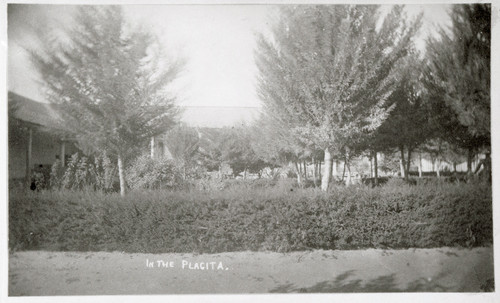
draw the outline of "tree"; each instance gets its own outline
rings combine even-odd
[[[199,151],[200,139],[197,130],[184,124],[180,124],[169,131],[166,135],[166,141],[168,149],[174,159],[180,164],[183,171],[183,179],[186,180],[187,170],[191,168],[194,164],[195,166]]]
[[[221,177],[223,166],[230,166],[233,175],[237,175],[243,171],[245,179],[247,172],[259,172],[266,164],[262,158],[258,156],[254,149],[255,145],[251,143],[254,139],[251,128],[246,126],[241,127],[227,127],[220,129],[204,129],[201,136],[200,147],[201,161],[208,170],[218,170]]]
[[[285,166],[293,162],[296,172],[298,185],[302,184],[302,179],[301,172],[299,168],[299,163],[311,156],[311,149],[305,146],[304,142],[295,136],[291,131],[290,123],[285,120],[280,119],[278,114],[271,116],[268,109],[268,113],[262,115],[254,130],[253,139],[254,150],[258,157],[266,163],[270,163],[274,165]]]
[[[239,175],[242,171],[244,179],[246,179],[247,172],[257,172],[265,166],[265,164],[256,154],[251,144],[251,128],[245,126],[241,127],[224,128],[222,134],[223,140],[221,146],[221,157],[224,162],[230,165],[234,175]]]
[[[97,153],[104,151],[115,158],[118,163],[121,195],[125,195],[126,189],[124,170],[127,160],[147,144],[150,138],[163,133],[172,126],[176,111],[172,99],[166,92],[166,86],[177,77],[182,65],[180,61],[167,62],[161,59],[159,47],[151,35],[133,29],[126,21],[121,8],[117,6],[84,6],[79,8],[75,18],[75,27],[66,31],[66,36],[58,42],[46,43],[41,52],[32,52],[32,58],[45,88],[47,100],[56,104],[61,114],[63,127],[78,140],[81,150]]]
[[[490,126],[490,82],[491,22],[491,4],[462,4],[454,5],[451,11],[452,26],[448,29],[440,28],[438,37],[427,39],[427,62],[424,80],[428,98],[433,107],[433,116],[438,134],[441,138],[468,151],[468,172],[472,173],[471,166],[473,155],[480,148],[490,148],[491,141]]]
[[[408,180],[412,152],[421,144],[431,136],[433,131],[432,126],[428,118],[430,114],[429,110],[422,93],[423,89],[420,85],[421,74],[420,67],[423,63],[418,58],[418,53],[411,51],[411,55],[404,59],[404,63],[400,65],[401,70],[400,77],[395,90],[388,100],[388,105],[395,106],[389,116],[377,130],[372,138],[369,138],[369,145],[372,150],[376,151],[387,151],[395,148],[399,150],[401,162],[401,176]],[[405,158],[405,150],[407,153]]]
[[[387,116],[390,109],[384,106],[394,89],[397,73],[395,67],[406,54],[420,19],[409,23],[404,20],[403,8],[396,5],[384,19],[378,31],[376,30],[379,19],[378,6],[359,6],[334,5],[330,6],[296,6],[292,8],[283,8],[281,18],[272,31],[273,35],[272,39],[260,38],[256,60],[260,72],[259,87],[260,95],[265,104],[276,109],[294,123],[291,131],[308,145],[312,145],[325,151],[325,171],[322,182],[322,190],[327,191],[331,172],[332,153],[343,154],[347,161],[352,157],[351,150],[360,140],[377,129]]]
[[[201,130],[201,136],[199,144],[199,148],[200,158],[202,165],[209,171],[219,171],[219,177],[222,177],[222,165],[223,163],[221,151],[222,138],[220,129],[207,128]]]

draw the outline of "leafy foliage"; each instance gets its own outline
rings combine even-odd
[[[252,137],[251,128],[244,126],[243,127],[233,128],[227,128],[222,131],[223,141],[221,148],[221,155],[224,162],[230,165],[235,176],[243,172],[252,172],[254,173],[259,171],[266,166],[266,163],[259,158],[251,143]]]
[[[452,24],[451,31],[443,28],[439,31],[439,38],[430,38],[427,42],[427,68],[425,72],[424,83],[435,114],[435,122],[443,139],[466,149],[475,149],[490,145],[490,81],[491,74],[490,67],[491,37],[491,4],[461,4],[453,6],[451,12]]]
[[[143,155],[136,159],[127,170],[127,182],[132,189],[174,189],[180,187],[183,181],[183,175],[180,168],[176,165],[174,161],[165,158],[153,159],[148,155]]]
[[[75,18],[75,27],[66,31],[66,37],[57,41],[48,41],[39,52],[32,52],[32,59],[46,90],[46,100],[56,104],[62,117],[61,128],[77,139],[81,149],[86,152],[105,152],[119,160],[120,182],[124,180],[122,173],[126,158],[138,153],[153,136],[163,133],[172,125],[176,112],[172,98],[168,96],[165,90],[167,85],[175,79],[180,69],[180,62],[167,62],[161,59],[160,49],[149,34],[132,29],[126,22],[122,9],[118,6],[81,6]],[[121,184],[122,191],[126,184]]]
[[[282,8],[281,18],[272,30],[273,40],[260,37],[256,59],[260,73],[259,86],[259,94],[265,105],[266,112],[290,130],[305,146],[323,150],[327,149],[337,154],[346,153],[346,159],[350,158],[349,150],[363,138],[376,130],[386,118],[390,110],[386,102],[394,90],[398,72],[395,67],[407,54],[413,36],[419,25],[419,19],[413,22],[406,22],[401,5],[396,7],[385,17],[379,30],[376,30],[379,19],[378,6],[349,5],[336,5],[332,6],[298,6]]]
[[[234,184],[220,191],[197,191],[183,192],[134,190],[126,198],[97,192],[69,192],[11,193],[9,211],[9,248],[14,249],[75,250],[82,251],[118,251],[157,253],[170,252],[219,252],[253,250],[287,251],[309,249],[341,249],[463,246],[468,247],[492,244],[492,205],[491,186],[484,183],[458,184],[434,183],[411,186],[404,184],[389,185],[372,189],[364,187],[337,187],[329,194],[308,189],[300,189],[287,182],[241,182],[233,179]]]
[[[200,152],[202,156],[202,163],[210,170],[217,170],[221,171],[225,165],[229,165],[233,175],[237,175],[243,172],[258,172],[267,165],[264,159],[256,151],[256,146],[251,143],[255,139],[253,129],[247,126],[240,126],[242,127],[230,128],[228,127],[220,129],[206,129],[202,131],[200,143]]]
[[[197,130],[186,125],[180,124],[168,132],[166,136],[166,141],[168,149],[172,156],[183,172],[183,178],[187,180],[187,172],[196,169],[198,165],[200,139]]]
[[[223,161],[222,156],[221,146],[222,142],[221,129],[216,129],[208,128],[201,130],[201,134],[199,151],[202,165],[210,171],[216,171],[221,169]]]
[[[75,190],[90,189],[102,191],[109,191],[113,189],[114,181],[117,171],[117,167],[105,153],[89,157],[80,155],[79,153],[75,153],[71,158],[66,167],[62,167],[61,161],[57,160],[52,166],[50,176],[50,187],[53,189],[66,189]]]

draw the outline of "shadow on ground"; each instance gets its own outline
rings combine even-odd
[[[438,281],[446,274],[441,274],[429,280],[423,277],[408,284],[406,288],[399,288],[394,274],[386,275],[370,280],[364,282],[360,279],[349,279],[354,273],[353,269],[339,275],[332,281],[326,281],[320,282],[310,287],[297,288],[291,283],[284,284],[270,290],[271,293],[338,293],[369,292],[369,293],[378,292],[459,292],[464,290],[443,286]],[[485,291],[490,292],[494,291],[494,284],[493,279],[489,279],[477,291]]]

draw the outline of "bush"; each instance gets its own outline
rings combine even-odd
[[[182,185],[182,175],[179,169],[172,160],[169,160],[165,158],[157,159],[153,159],[148,155],[143,155],[135,160],[129,168],[128,166],[126,173],[127,183],[131,189],[171,189],[180,188]]]
[[[41,165],[35,168],[34,168],[32,176],[32,182],[34,182],[37,190],[41,190],[49,188],[50,184],[50,174],[51,170],[50,166],[43,166]]]
[[[257,188],[252,187],[253,182],[235,183],[222,191],[155,191],[143,190],[133,191],[125,198],[93,191],[69,192],[45,192],[11,193],[9,212],[9,248],[17,249],[115,251],[159,253],[174,252],[219,252],[253,250],[289,251],[293,250],[316,249],[405,248],[411,247],[420,248],[451,246],[473,247],[492,244],[492,203],[491,186],[483,183],[451,184],[443,182],[421,186],[385,186],[373,188],[358,186],[348,187],[336,186],[329,194],[313,189],[302,189],[284,181],[268,188],[259,182]]]
[[[82,156],[78,153],[75,153],[68,162],[66,167],[63,167],[61,162],[58,159],[52,166],[50,174],[50,187],[53,189],[67,189],[74,190],[89,189],[105,191],[109,191],[112,189],[117,170],[116,165],[114,165],[106,154],[102,154],[94,156]]]

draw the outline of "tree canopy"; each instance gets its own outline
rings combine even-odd
[[[306,145],[325,150],[325,169],[331,167],[326,162],[331,159],[330,153],[345,153],[349,159],[349,149],[380,126],[387,117],[391,109],[384,105],[394,90],[399,75],[395,67],[407,54],[412,38],[419,26],[419,18],[408,23],[404,15],[402,6],[395,6],[389,14],[381,21],[378,6],[370,5],[301,6],[286,7],[281,10],[281,17],[272,30],[272,39],[260,38],[256,58],[260,73],[259,84],[259,93],[267,111],[277,119],[285,121],[294,135]],[[325,172],[322,188],[327,189],[329,172]]]
[[[121,172],[127,158],[146,145],[151,137],[163,133],[172,126],[177,112],[173,99],[165,89],[177,76],[182,66],[181,61],[173,60],[167,62],[161,54],[161,49],[150,34],[135,29],[127,22],[120,6],[83,6],[78,9],[75,19],[74,27],[66,30],[66,36],[54,41],[47,41],[41,51],[32,53],[32,59],[44,85],[47,100],[56,104],[63,118],[62,122],[69,135],[76,137],[81,148],[87,151],[96,152],[106,151],[108,155],[116,157]],[[122,173],[120,175],[121,194],[125,194],[126,185]]]
[[[491,36],[491,4],[461,4],[453,6],[450,14],[452,21],[452,28],[440,28],[438,37],[430,37],[427,42],[427,64],[424,81],[428,97],[433,107],[435,122],[439,128],[443,138],[451,143],[470,150],[490,146],[491,131],[490,106],[490,81],[491,73],[490,68]]]

